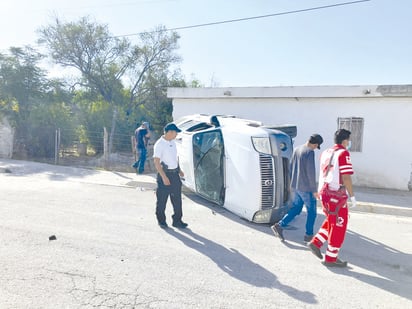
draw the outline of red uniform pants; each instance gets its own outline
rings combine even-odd
[[[325,257],[325,261],[330,262],[335,262],[338,256],[338,253],[344,241],[345,236],[348,222],[348,211],[347,204],[346,204],[339,208],[338,214],[329,214],[324,211],[326,217],[323,223],[318,232],[314,237],[312,241],[318,248],[321,248],[324,242],[328,241],[328,245]]]

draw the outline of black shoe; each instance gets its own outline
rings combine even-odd
[[[305,235],[304,237],[304,241],[308,243],[309,241],[310,243],[313,237],[313,235]]]
[[[159,226],[164,229],[168,228],[168,226],[166,222],[162,222],[158,224],[160,225]]]
[[[179,222],[174,222],[172,223],[173,227],[184,229],[185,228],[189,225],[188,224],[181,221]]]
[[[315,246],[311,241],[308,246],[308,247],[314,255],[318,257],[319,259],[323,259],[323,256],[319,248]]]
[[[342,268],[347,267],[347,261],[342,261],[338,258],[335,262],[331,262],[323,261],[322,264],[328,267],[337,267]]]
[[[275,236],[279,237],[283,242],[285,239],[283,235],[283,229],[280,225],[279,223],[275,223],[271,228],[273,232],[275,235]]]

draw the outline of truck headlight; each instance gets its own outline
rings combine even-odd
[[[280,142],[279,147],[281,151],[286,151],[287,150],[287,146],[285,142]]]
[[[270,141],[268,137],[252,137],[252,142],[254,147],[257,152],[268,154],[271,154],[271,150]]]
[[[272,209],[269,209],[265,210],[261,210],[256,212],[253,217],[252,221],[256,223],[270,223],[271,218],[273,210]]]

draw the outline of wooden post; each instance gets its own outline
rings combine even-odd
[[[55,165],[58,165],[59,161],[60,145],[60,128],[58,128],[55,132]]]
[[[104,163],[104,167],[106,170],[108,166],[109,156],[109,150],[108,139],[108,135],[106,127],[104,127],[104,137],[103,146],[104,154],[103,156],[104,160],[103,165]]]

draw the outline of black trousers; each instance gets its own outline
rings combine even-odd
[[[172,217],[173,222],[181,222],[182,216],[182,199],[181,192],[182,184],[178,171],[172,172],[166,172],[166,176],[170,179],[170,183],[169,187],[164,184],[160,174],[157,174],[157,186],[156,195],[157,199],[156,206],[156,216],[159,223],[166,223],[165,210],[167,202],[169,195],[173,207],[174,213]]]

